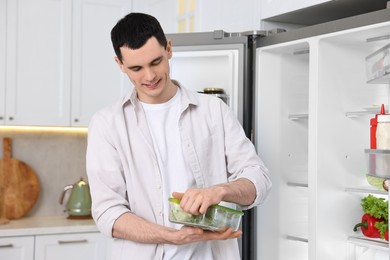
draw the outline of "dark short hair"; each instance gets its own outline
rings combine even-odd
[[[111,39],[113,46],[115,52],[120,61],[122,61],[122,56],[119,48],[124,46],[133,49],[138,49],[144,45],[150,38],[154,36],[162,47],[167,47],[167,41],[163,30],[160,24],[156,18],[150,15],[142,13],[130,13],[118,21],[111,31]]]

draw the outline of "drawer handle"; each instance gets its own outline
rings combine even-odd
[[[89,241],[86,239],[82,239],[80,240],[60,240],[59,239],[58,244],[67,244],[82,243],[86,243]]]
[[[2,244],[4,245],[0,245],[0,248],[8,248],[13,247],[13,244]]]

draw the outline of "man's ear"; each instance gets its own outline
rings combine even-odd
[[[114,58],[116,63],[117,63],[120,68],[120,69],[124,74],[125,72],[125,68],[121,60],[116,56]]]
[[[172,56],[172,41],[168,39],[167,41],[166,50],[168,53],[168,58],[169,60]]]

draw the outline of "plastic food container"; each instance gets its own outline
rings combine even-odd
[[[390,179],[390,150],[370,149],[365,149],[366,158],[367,166],[367,175],[371,176],[384,178],[386,179]]]
[[[241,218],[245,214],[241,211],[218,205],[210,206],[206,213],[207,214],[197,215],[193,215],[182,210],[180,206],[180,200],[173,198],[169,198],[170,206],[169,217],[169,221],[180,224],[191,226],[199,227],[206,230],[217,231],[223,231],[231,227],[234,232],[238,230],[241,222]]]
[[[366,57],[366,66],[367,82],[370,83],[381,83],[382,80],[385,80],[384,76],[387,76],[390,72],[390,44],[389,44],[385,46]],[[388,83],[388,80],[386,80],[386,83]]]

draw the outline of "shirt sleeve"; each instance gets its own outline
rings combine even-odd
[[[224,114],[225,136],[226,155],[228,175],[229,175],[228,180],[230,182],[241,178],[245,178],[251,181],[254,185],[256,189],[256,197],[253,203],[248,206],[242,206],[241,209],[249,209],[262,203],[267,197],[270,192],[272,185],[268,170],[261,159],[258,155],[253,144],[246,136],[244,130],[231,109],[226,109]]]
[[[130,212],[129,204],[126,198],[126,186],[124,178],[123,169],[120,159],[120,156],[115,148],[115,138],[113,135],[113,131],[109,131],[111,123],[101,113],[97,113],[91,120],[88,131],[88,142],[86,158],[86,167],[92,198],[92,215],[100,231],[104,234],[111,237],[113,225],[118,217],[126,212]]]

